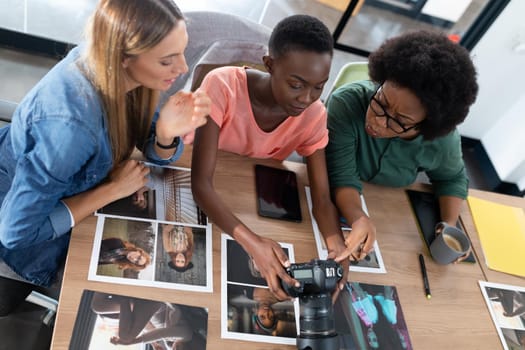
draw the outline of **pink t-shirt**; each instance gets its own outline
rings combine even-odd
[[[210,71],[202,82],[201,87],[211,98],[212,104],[210,116],[220,128],[219,143],[219,149],[255,158],[272,158],[284,161],[294,150],[301,156],[309,156],[317,150],[325,147],[328,143],[327,112],[322,102],[318,99],[302,113],[295,117],[289,117],[271,132],[266,132],[260,129],[253,114],[248,91],[246,70],[241,67],[222,67]]]

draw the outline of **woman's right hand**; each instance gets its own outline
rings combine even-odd
[[[147,198],[146,193],[149,189],[147,186],[143,186],[143,187],[133,194],[132,200],[132,204],[136,206],[140,209],[144,209],[148,206],[148,202]]]
[[[351,224],[351,231],[345,239],[346,248],[343,253],[338,255],[335,260],[340,262],[347,258],[353,261],[361,260],[367,256],[372,251],[374,243],[376,239],[376,230],[375,226],[367,216],[362,216]]]
[[[285,283],[291,286],[297,286],[298,282],[289,275],[285,270],[285,268],[290,266],[289,260],[282,248],[276,241],[268,238],[257,236],[257,243],[251,246],[252,248],[246,252],[252,257],[260,272],[267,282],[269,289],[278,300],[288,300],[292,298],[282,289],[281,280]]]
[[[144,187],[148,181],[147,176],[150,170],[142,162],[135,160],[126,160],[121,163],[115,168],[114,168],[109,175],[109,180],[115,200],[130,196]]]
[[[171,141],[174,137],[186,135],[206,123],[207,117],[211,111],[211,100],[205,92],[197,89],[194,93],[188,92],[180,91],[169,98],[160,111],[159,118],[156,125],[156,133],[158,139]]]

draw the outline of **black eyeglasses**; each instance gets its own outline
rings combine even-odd
[[[380,85],[374,94],[371,98],[369,103],[370,107],[376,116],[377,117],[386,117],[386,126],[397,134],[401,134],[411,130],[419,126],[422,122],[407,126],[402,123],[397,119],[393,117],[387,112],[385,108],[376,97],[380,90],[382,89],[383,85]]]

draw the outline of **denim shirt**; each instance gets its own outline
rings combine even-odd
[[[51,284],[58,268],[65,257],[72,223],[69,211],[61,199],[89,190],[106,178],[113,164],[105,113],[97,91],[79,68],[80,48],[75,48],[44,77],[24,98],[14,113],[11,124],[0,130],[0,257],[20,276],[30,282],[46,286]],[[147,160],[160,165],[169,164],[180,156],[183,150],[182,144],[170,159],[160,159],[153,149],[155,131],[154,127],[158,114],[156,112],[145,153]]]

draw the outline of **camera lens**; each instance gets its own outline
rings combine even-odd
[[[331,259],[327,260],[312,259],[309,263],[293,264],[287,269],[288,274],[300,283],[300,287],[289,286],[285,283],[281,282],[284,289],[288,294],[294,297],[299,297],[300,311],[300,332],[297,338],[297,348],[300,350],[339,350],[339,339],[335,330],[331,293],[336,287],[343,274],[342,266]]]
[[[328,336],[335,333],[334,322],[332,308],[331,296],[327,293],[312,295],[308,295],[300,297],[300,337],[309,337]]]

